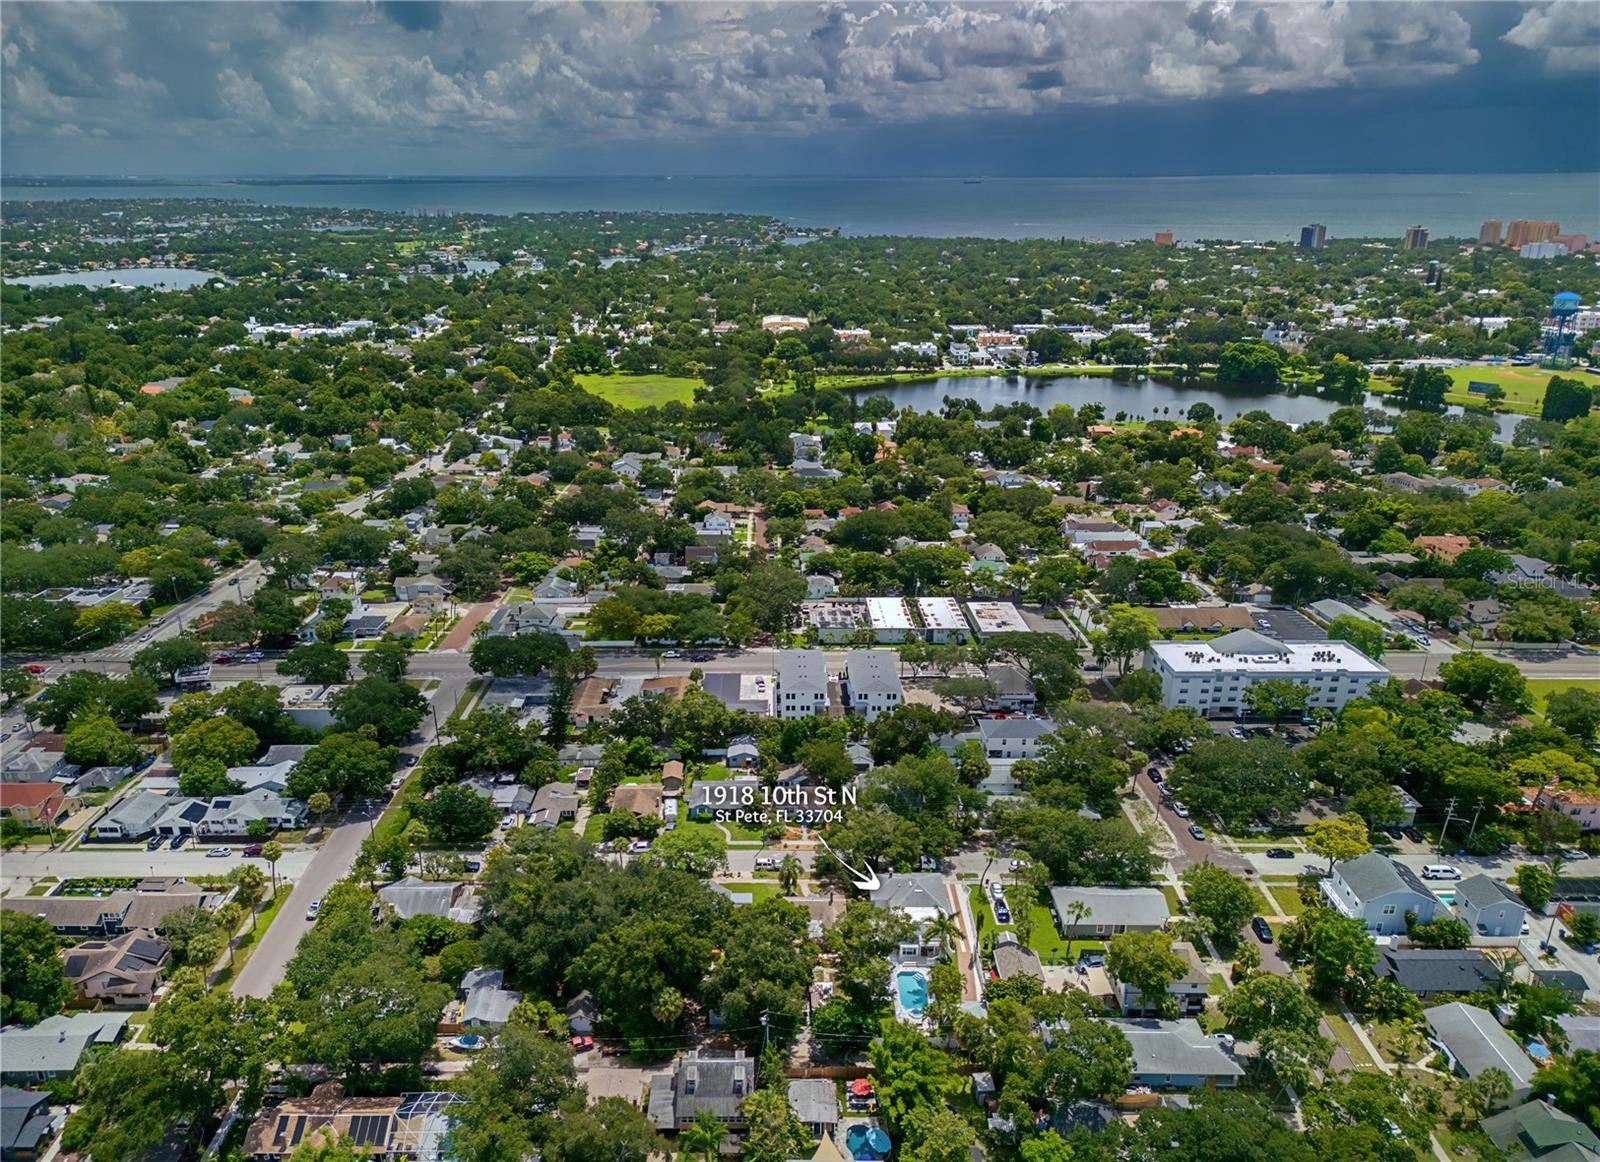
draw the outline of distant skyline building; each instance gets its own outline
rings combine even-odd
[[[1568,251],[1565,246],[1553,241],[1538,241],[1523,244],[1518,250],[1519,257],[1527,259],[1547,259],[1566,256]]]
[[[1573,234],[1556,234],[1549,241],[1565,246],[1570,254],[1575,254],[1588,249],[1589,241],[1587,234],[1577,233]]]
[[[1486,219],[1480,227],[1478,238],[1478,244],[1488,246],[1496,246],[1500,244],[1502,232],[1502,221],[1497,219]]]
[[[1426,248],[1428,243],[1428,230],[1420,225],[1413,225],[1407,229],[1404,236],[1403,247],[1407,250],[1421,250]]]
[[[1166,231],[1156,231],[1154,234],[1154,241],[1156,245],[1169,246],[1174,245],[1174,233],[1170,230]]]
[[[1550,242],[1561,230],[1558,221],[1513,219],[1508,224],[1505,241],[1507,248],[1518,249],[1532,243]]]
[[[1300,233],[1299,248],[1323,249],[1326,242],[1326,227],[1322,224],[1315,224],[1302,227]]]

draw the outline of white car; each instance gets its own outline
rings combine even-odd
[[[1172,807],[1175,814],[1181,818],[1188,818],[1190,814],[1189,810],[1185,804],[1180,801],[1174,801]]]
[[[1024,859],[1012,859],[1009,863],[1009,870],[1013,872],[1019,871],[1028,865]]]
[[[754,863],[754,867],[759,870],[764,869],[776,869],[779,865],[779,860],[774,856],[756,856]]]
[[[679,650],[669,650],[664,652],[663,657],[667,659],[676,659],[682,656]]]
[[[1230,728],[1229,734],[1236,739],[1244,739],[1246,734],[1240,729],[1236,727],[1234,728]]]
[[[990,890],[992,898],[996,900],[1002,899],[1004,894],[1004,885],[999,881],[992,881],[990,884]]]
[[[322,904],[322,900],[318,897],[309,905],[306,914],[306,919],[310,921],[315,921],[319,915]]]
[[[232,855],[232,848],[224,846],[211,848],[207,853],[207,858],[224,858]]]

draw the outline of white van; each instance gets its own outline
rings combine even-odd
[[[1451,880],[1461,880],[1461,872],[1456,868],[1450,865],[1440,864],[1431,864],[1423,866],[1422,879]]]

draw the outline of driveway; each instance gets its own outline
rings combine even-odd
[[[436,647],[437,650],[454,650],[458,651],[468,648],[473,641],[472,632],[475,627],[492,613],[497,603],[493,601],[472,604],[468,607],[457,624]],[[419,673],[426,668],[419,666]]]

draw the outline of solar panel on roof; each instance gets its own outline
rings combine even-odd
[[[301,1140],[305,1130],[308,1119],[306,1115],[299,1115],[296,1119],[288,1145],[292,1146],[297,1145]]]

